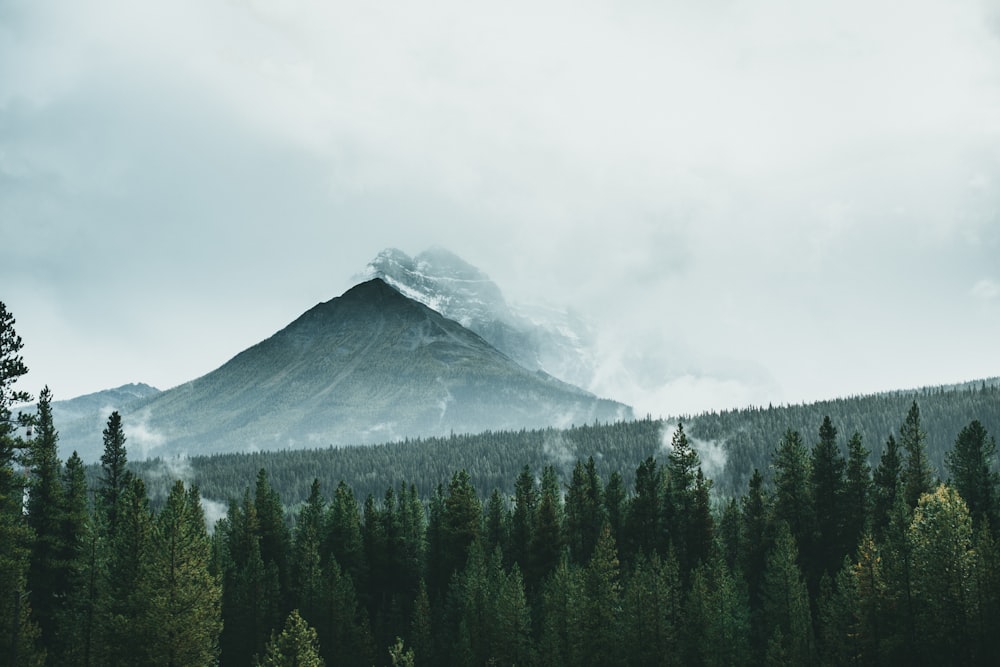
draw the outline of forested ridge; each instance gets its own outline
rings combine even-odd
[[[253,472],[234,483],[226,515],[208,530],[193,458],[188,483],[173,479],[162,499],[152,504],[149,489],[168,468],[129,466],[122,417],[112,413],[103,434],[104,456],[91,482],[78,456],[60,462],[49,390],[42,391],[30,437],[8,408],[25,397],[11,387],[24,368],[9,314],[2,310],[0,398],[0,659],[11,665],[548,665],[997,664],[1000,659],[1000,549],[992,533],[1000,514],[1000,488],[992,412],[958,426],[937,463],[929,445],[933,395],[910,397],[877,447],[832,410],[804,428],[787,428],[769,445],[767,469],[752,469],[746,485],[735,494],[716,494],[693,444],[695,419],[672,426],[667,444],[655,420],[515,434],[541,453],[520,458],[512,446],[473,475],[455,457],[463,444],[511,440],[509,433],[439,439],[444,468],[406,468],[405,443],[376,448],[378,458],[356,460],[372,476],[370,492],[358,480],[326,482],[315,469],[304,498],[284,497],[267,455],[242,455]],[[289,481],[309,476],[309,462],[283,467]],[[956,389],[988,398],[990,388]],[[629,441],[609,456],[616,435]],[[584,437],[593,439],[601,456],[592,456]],[[324,453],[362,457],[360,449]]]
[[[647,418],[634,421],[576,426],[566,429],[501,431],[402,441],[374,446],[257,452],[131,462],[128,467],[145,478],[155,503],[165,498],[174,477],[198,484],[204,496],[222,501],[239,497],[261,468],[267,469],[271,482],[289,507],[305,501],[314,477],[327,489],[345,480],[361,498],[371,494],[379,497],[386,487],[410,482],[425,496],[457,469],[466,469],[475,488],[486,495],[495,487],[507,496],[513,493],[514,480],[524,464],[537,471],[551,464],[565,483],[575,462],[593,456],[599,474],[606,480],[613,471],[621,474],[627,487],[631,488],[636,462],[665,453],[675,421]],[[992,433],[1000,433],[1000,383],[994,378],[964,385],[895,392],[797,405],[724,411],[681,417],[693,446],[705,460],[706,473],[714,478],[713,497],[726,500],[743,494],[755,468],[770,480],[772,454],[786,430],[813,433],[827,415],[844,435],[858,432],[870,453],[869,464],[876,465],[889,435],[894,434],[911,403],[918,400],[924,418],[928,458],[937,474],[947,479],[944,457],[960,429],[976,418]],[[87,470],[92,481],[99,476],[98,465]],[[846,440],[839,443],[842,455],[847,456]]]

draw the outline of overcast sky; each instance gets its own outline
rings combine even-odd
[[[180,0],[0,0],[0,297],[15,316],[29,373],[19,385],[35,393],[47,383],[58,400],[139,380],[165,389],[208,372],[320,301],[338,296],[378,250],[392,245],[412,255],[438,243],[490,274],[511,301],[546,301],[575,308],[597,324],[606,367],[603,389],[655,416],[742,405],[802,401],[1000,375],[1000,3],[994,0],[842,0],[804,3],[798,0],[407,2]],[[649,354],[663,381],[640,386],[614,374],[619,360]]]

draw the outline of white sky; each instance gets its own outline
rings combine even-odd
[[[791,402],[1000,375],[1000,3],[995,0],[843,0],[805,3],[794,0],[411,2],[160,0],[0,0],[0,297],[16,318],[30,372],[20,386],[34,392],[48,383],[58,400],[138,380],[166,389],[212,370],[317,303],[339,295],[368,260],[387,245],[414,254],[437,243],[487,271],[512,301],[544,300],[574,307],[598,324],[607,356],[603,389],[655,416],[754,403]],[[617,361],[647,355],[655,378],[621,378]]]

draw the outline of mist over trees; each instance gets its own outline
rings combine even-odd
[[[966,387],[908,399],[876,443],[835,414],[822,414],[804,428],[775,408],[745,413],[747,431],[781,431],[754,444],[766,466],[736,473],[733,453],[716,480],[707,475],[696,444],[731,415],[707,415],[665,427],[655,420],[416,441],[359,450],[319,450],[190,459],[183,482],[164,473],[165,462],[129,462],[121,415],[108,417],[101,464],[87,471],[75,454],[61,462],[48,388],[39,397],[30,435],[9,409],[27,398],[12,388],[25,369],[9,315],[0,307],[0,625],[0,665],[534,665],[995,664],[1000,658],[1000,548],[991,530],[1000,507],[995,438],[996,388]],[[985,403],[993,406],[957,427],[943,450],[928,434],[941,431],[933,416]],[[229,503],[218,521],[206,521],[202,489]]]

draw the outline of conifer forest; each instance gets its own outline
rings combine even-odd
[[[756,425],[766,410],[691,418],[673,426],[663,443],[664,423],[650,419],[569,429],[461,436],[364,448],[218,456],[191,461],[185,481],[163,474],[163,461],[130,463],[122,416],[112,412],[104,430],[101,463],[88,467],[75,453],[61,461],[48,388],[37,397],[34,414],[17,416],[13,408],[31,399],[15,385],[26,372],[11,315],[0,305],[0,662],[19,666],[476,665],[1000,665],[1000,483],[996,455],[998,389],[984,385],[955,390],[962,405],[983,406],[979,415],[944,410],[939,396],[884,400],[896,413],[891,426],[864,424],[849,401],[795,414],[811,422],[767,437]],[[747,424],[714,481],[692,441],[711,437],[724,420]],[[206,520],[206,498],[226,499],[227,509],[218,520]],[[928,433],[951,429],[945,445],[931,444]]]

